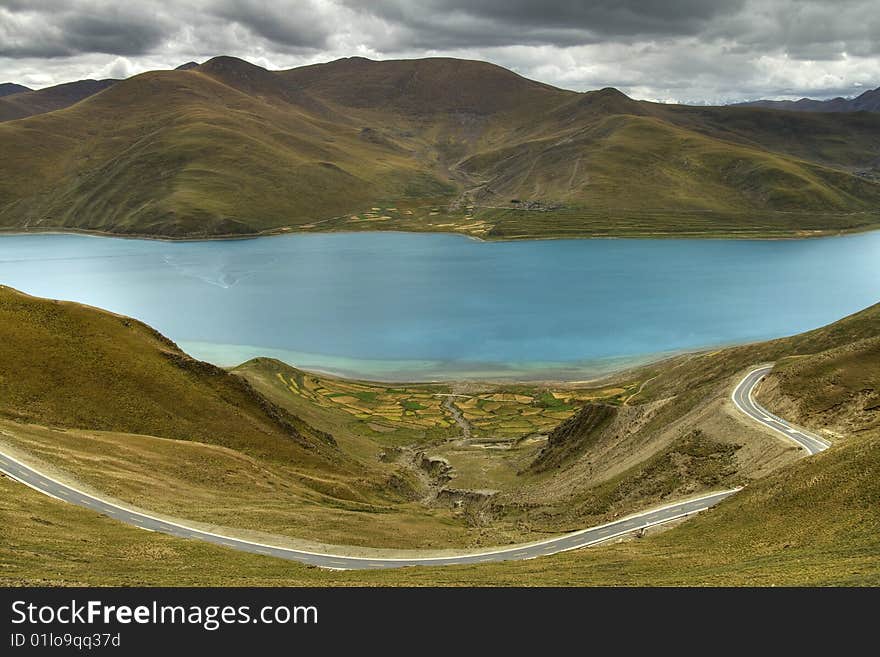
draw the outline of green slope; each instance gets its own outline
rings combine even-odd
[[[814,428],[834,439],[880,431],[880,336],[875,335],[814,354],[787,359],[780,363],[762,387],[759,397],[764,404],[785,417]]]
[[[328,435],[317,432],[296,417],[271,404],[241,378],[187,356],[161,334],[134,320],[77,304],[38,299],[0,285],[0,418],[38,425],[139,434],[220,445],[263,457],[296,462],[310,468],[332,468],[344,461]]]
[[[675,209],[733,214],[754,211],[790,211],[807,210],[839,212],[872,210],[880,199],[880,186],[839,170],[710,137],[672,125],[657,118],[618,114],[604,117],[562,140],[556,135],[477,155],[461,164],[472,175],[490,180],[476,199],[485,205],[515,197],[524,201],[544,201],[615,211]]]

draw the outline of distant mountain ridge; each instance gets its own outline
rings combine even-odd
[[[31,89],[25,86],[19,84],[13,83],[0,83],[0,97],[6,96],[19,93],[32,91]]]
[[[530,80],[492,63],[448,58],[376,61],[356,57],[275,72],[236,58],[221,56],[187,69],[152,71],[120,81],[85,81],[0,98],[0,149],[7,155],[0,163],[0,228],[71,229],[166,237],[230,236],[303,229],[461,230],[485,238],[608,235],[785,235],[865,228],[880,220],[880,115],[778,112],[746,107],[692,107],[637,101],[612,88],[579,93]],[[375,213],[375,207],[396,208],[397,215]],[[10,105],[20,113],[9,118]]]
[[[24,91],[14,92],[7,94],[0,93],[0,121],[8,121],[50,112],[68,107],[111,86],[120,81],[115,79],[91,80],[87,79],[53,86],[37,90],[31,90],[21,86]]]
[[[781,101],[767,100],[759,100],[735,104],[738,106],[744,106],[793,111],[818,112],[856,112],[861,111],[880,112],[880,87],[867,91],[854,98],[847,98],[839,97],[823,101],[805,98],[794,101],[785,100]]]

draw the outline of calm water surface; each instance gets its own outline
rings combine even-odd
[[[64,235],[0,236],[0,282],[35,295],[79,301],[139,318],[166,334],[193,355],[226,366],[260,355],[274,356],[303,367],[370,378],[420,380],[469,377],[583,378],[660,353],[782,336],[816,327],[880,301],[880,232],[842,237],[786,241],[672,240],[573,240],[484,243],[453,234],[353,233],[295,235],[248,240],[174,243]]]

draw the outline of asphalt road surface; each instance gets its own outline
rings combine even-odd
[[[473,552],[433,557],[370,558],[320,553],[264,544],[209,532],[159,518],[97,498],[58,481],[7,455],[0,452],[0,470],[14,479],[44,494],[97,512],[130,525],[187,539],[199,540],[242,551],[282,558],[331,569],[375,569],[411,566],[442,566],[529,559],[594,545],[650,527],[674,521],[710,508],[739,489],[720,491],[646,511],[605,524],[537,542]],[[773,365],[752,370],[734,390],[733,400],[737,407],[755,420],[781,433],[802,446],[811,454],[824,450],[829,445],[816,436],[793,426],[768,412],[754,401],[752,391]]]
[[[767,364],[750,371],[732,392],[732,400],[738,409],[756,421],[777,432],[800,446],[807,451],[810,456],[825,450],[829,447],[829,443],[816,435],[802,428],[798,427],[771,413],[755,401],[754,392],[758,385],[773,368],[773,364]]]

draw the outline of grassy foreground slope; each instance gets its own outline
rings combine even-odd
[[[337,447],[333,438],[261,396],[242,378],[187,356],[163,336],[140,322],[89,307],[31,297],[0,286],[0,441],[62,476],[107,495],[168,515],[179,514],[206,523],[223,523],[245,529],[272,530],[305,539],[327,540],[360,533],[367,542],[400,535],[410,521],[419,537],[432,533],[419,524],[435,522],[429,514],[410,513],[408,506],[395,515],[394,508],[407,502],[412,492],[406,479],[390,468],[370,467]]]
[[[5,478],[0,478],[0,521],[18,530],[0,540],[0,585],[137,585],[576,585],[880,585],[880,480],[875,476],[880,466],[880,436],[875,432],[832,447],[828,452],[799,462],[750,486],[715,509],[661,535],[524,562],[437,569],[422,568],[379,572],[331,572],[141,531],[46,497]]]
[[[178,238],[241,235],[292,230],[382,229],[455,230],[488,238],[602,235],[743,235],[774,236],[862,229],[880,224],[877,164],[880,153],[880,114],[812,114],[745,108],[688,108],[635,101],[610,88],[582,94],[550,87],[488,63],[442,58],[376,62],[357,57],[284,71],[269,71],[231,57],[218,57],[188,70],[156,71],[129,78],[67,107],[0,123],[0,146],[7,155],[0,164],[0,228],[36,230],[59,228]],[[4,96],[0,103],[14,103],[45,91]]]

